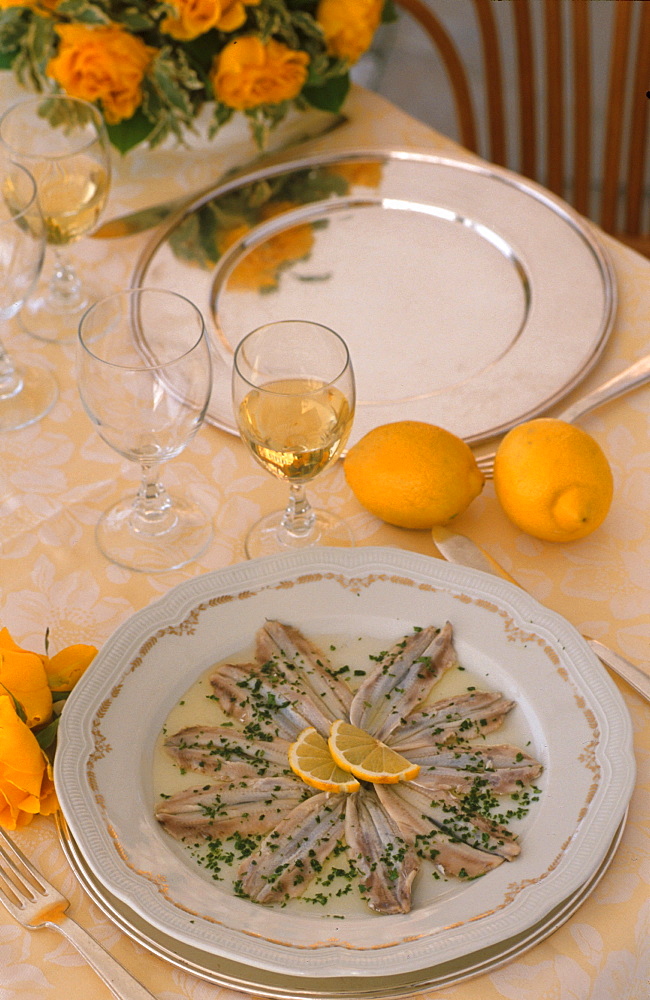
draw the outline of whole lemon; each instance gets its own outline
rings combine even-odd
[[[542,540],[564,542],[584,537],[600,525],[609,511],[613,494],[613,477],[608,461],[599,444],[583,429],[559,419],[538,418],[517,426],[507,433],[497,451],[494,470],[494,484],[497,497],[505,513],[522,531]]]
[[[471,450],[463,440],[441,427],[419,421],[399,421],[379,426],[370,431],[351,448],[344,461],[344,470],[347,481],[359,502],[374,515],[393,525],[414,529],[430,528],[435,524],[444,524],[464,511],[473,499],[481,492],[485,480]]]

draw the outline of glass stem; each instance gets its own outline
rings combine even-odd
[[[6,399],[11,398],[16,395],[22,390],[23,384],[23,379],[17,371],[10,356],[0,342],[0,399]]]
[[[78,309],[82,302],[82,289],[81,282],[74,268],[69,262],[61,249],[54,248],[54,268],[48,286],[48,297],[53,308],[62,311]]]
[[[177,519],[170,496],[158,477],[159,463],[142,463],[141,469],[142,473],[141,485],[134,500],[131,521],[131,528],[139,534],[146,534],[154,536],[166,533],[174,527]]]
[[[314,526],[315,514],[306,496],[304,484],[292,484],[290,488],[290,494],[281,522],[283,530],[298,538],[308,535]]]

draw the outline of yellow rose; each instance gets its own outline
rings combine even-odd
[[[354,64],[369,47],[380,22],[383,6],[383,0],[320,0],[315,17],[323,30],[329,54]]]
[[[246,19],[246,5],[258,5],[262,0],[169,0],[176,12],[176,16],[166,18],[161,25],[162,30],[178,40],[191,40],[214,28],[228,33],[242,26]]]
[[[69,95],[93,102],[101,102],[104,116],[110,125],[131,117],[142,102],[142,80],[156,52],[140,39],[117,26],[91,27],[76,23],[56,26],[61,40],[58,55],[48,62],[47,71]]]
[[[71,691],[97,653],[97,649],[93,646],[82,644],[76,644],[67,647],[52,657],[45,660],[45,670],[50,690],[56,693]]]
[[[0,825],[9,831],[27,825],[37,813],[50,814],[58,808],[49,765],[34,735],[18,716],[12,699],[7,695],[0,695]]]
[[[275,104],[295,98],[300,92],[307,78],[309,57],[305,52],[293,50],[272,38],[266,45],[258,37],[244,36],[230,41],[214,60],[211,77],[216,99],[238,111],[249,110],[264,104]]]
[[[0,633],[0,695],[10,692],[23,708],[27,717],[26,722],[28,728],[46,722],[50,717],[52,710],[52,698],[45,667],[45,658],[23,649],[16,644],[6,628],[1,628]]]
[[[309,224],[299,224],[273,236],[244,256],[234,269],[228,280],[228,288],[235,290],[267,291],[277,287],[280,270],[293,262],[307,258],[313,247],[314,238],[312,228]],[[251,229],[244,224],[223,232],[220,236],[218,243],[221,254]],[[293,203],[277,201],[264,206],[260,213],[260,219],[264,221],[296,207]]]
[[[337,175],[341,177],[352,185],[377,188],[382,180],[382,164],[378,161],[350,161],[331,165],[326,169],[329,173]]]

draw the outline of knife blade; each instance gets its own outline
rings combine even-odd
[[[447,561],[498,576],[524,589],[504,568],[476,543],[466,536],[442,526],[433,526],[432,536],[438,550]],[[607,667],[623,679],[650,703],[650,676],[640,668],[612,650],[600,641],[583,634],[584,638],[592,650]]]
[[[112,219],[102,224],[89,235],[92,239],[113,239],[142,232],[157,225],[184,206],[208,193],[219,184],[245,175],[252,170],[278,162],[285,152],[311,140],[323,137],[334,131],[349,120],[346,115],[340,114],[334,120],[320,125],[311,132],[306,131],[294,136],[271,151],[259,155],[242,165],[234,167],[226,171],[205,188],[167,200],[158,204],[134,210]]]

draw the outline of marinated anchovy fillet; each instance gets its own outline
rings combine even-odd
[[[260,672],[259,665],[224,664],[211,676],[210,682],[223,710],[229,715],[241,722],[251,735],[257,732],[277,736],[291,741],[307,726],[312,725],[307,716],[295,707],[298,698],[288,698],[275,689],[271,681]]]
[[[409,912],[411,905],[411,888],[413,880],[420,866],[420,862],[412,844],[403,837],[397,825],[385,811],[374,789],[363,789],[357,794],[348,796],[346,811],[345,836],[349,851],[357,868],[364,876],[363,884],[368,891],[367,900],[370,907],[381,914],[404,913]]]
[[[441,747],[437,750],[409,751],[409,760],[421,764],[421,771],[415,780],[416,784],[432,790],[443,789],[468,792],[477,787],[486,788],[497,795],[512,794],[539,777],[543,769],[542,765],[531,756],[516,747],[507,745],[495,745],[480,749],[457,744],[453,747]]]
[[[344,833],[344,821],[347,796],[318,793],[303,802],[286,815],[259,846],[258,850],[245,859],[240,868],[241,882],[240,893],[259,903],[268,904],[302,895],[307,885],[315,876]]]
[[[403,754],[420,748],[433,747],[457,739],[465,741],[491,733],[501,726],[506,716],[514,707],[515,702],[505,698],[498,692],[471,691],[465,694],[436,701],[420,712],[411,714],[386,742]]]
[[[265,834],[276,826],[283,816],[295,808],[305,796],[306,786],[298,779],[286,776],[257,777],[241,781],[224,780],[184,790],[158,804],[155,811],[156,818],[172,836],[179,840],[188,837],[204,839],[229,836],[236,833],[244,836]]]
[[[455,838],[428,819],[422,812],[408,804],[400,794],[398,786],[384,786],[377,789],[378,795],[387,812],[398,826],[407,840],[415,845],[418,854],[433,861],[442,874],[456,877],[475,878],[485,874],[502,864],[505,859],[501,856],[485,852]]]
[[[355,879],[365,902],[379,915],[409,912],[413,885],[423,861],[434,862],[433,874],[473,879],[518,856],[520,845],[504,823],[526,814],[539,789],[524,790],[542,773],[542,766],[532,755],[506,743],[491,745],[482,737],[498,729],[516,704],[498,692],[474,690],[428,703],[435,683],[457,663],[452,626],[422,628],[377,656],[370,672],[345,666],[337,673],[327,656],[296,628],[271,619],[257,631],[254,663],[223,663],[211,673],[212,698],[230,720],[219,725],[190,725],[165,738],[165,748],[182,771],[202,773],[207,782],[173,794],[157,805],[156,818],[170,835],[186,843],[190,849],[202,842],[201,863],[216,873],[220,864],[239,865],[234,892],[260,904],[283,904],[298,895],[315,904],[349,890]],[[291,745],[305,729],[315,730],[347,759],[336,739],[345,731],[338,721],[363,729],[366,736],[381,741],[405,758],[409,766],[389,775],[396,783],[382,784],[386,773],[351,760],[363,779],[361,784],[337,781],[330,792],[313,762],[298,766]],[[340,674],[365,677],[355,695]],[[336,859],[347,852],[348,869],[337,867]],[[337,878],[344,886],[325,894]],[[511,802],[502,806],[499,796],[510,796]]]
[[[441,630],[431,627],[422,630],[397,644],[386,656],[380,658],[374,670],[364,681],[355,695],[350,708],[350,720],[352,724],[383,741],[397,728],[401,725],[414,708],[424,700],[437,680],[451,667],[457,664],[457,658],[452,642],[452,626],[447,622]]]
[[[342,718],[347,718],[352,700],[352,692],[344,680],[336,675],[326,655],[309,641],[298,629],[270,620],[258,631],[256,655],[261,662],[272,660],[283,671],[302,698],[308,698],[320,705],[329,722]],[[313,723],[322,735],[326,735],[319,726]]]
[[[210,774],[225,772],[229,778],[270,774],[280,774],[288,771],[288,756],[289,742],[276,737],[269,740],[253,740],[234,728],[197,726],[183,728],[165,740],[165,747],[183,768]]]
[[[411,817],[412,828],[419,834],[429,834],[434,827],[444,832],[454,840],[458,840],[480,851],[492,853],[506,860],[511,860],[521,852],[514,835],[506,828],[482,816],[466,812],[462,801],[446,790],[439,789],[434,791],[418,786],[414,781],[393,786],[396,795],[401,801],[401,806]],[[378,795],[388,810],[391,811],[388,797],[383,796],[381,787],[377,786]]]

